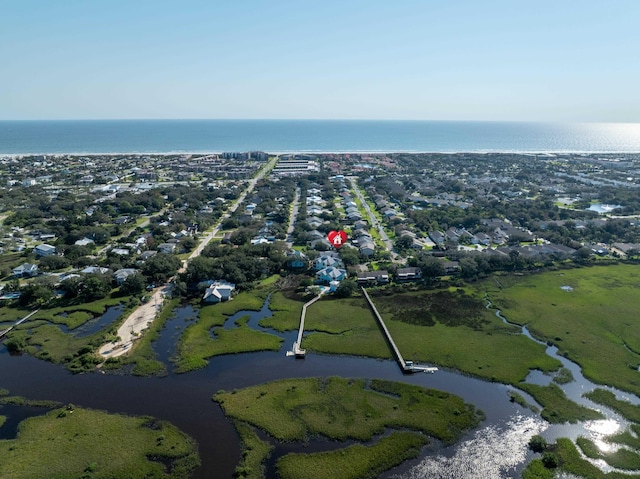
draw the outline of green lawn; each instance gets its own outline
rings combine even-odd
[[[12,440],[0,440],[0,477],[11,479],[23,479],[42,478],[53,479],[84,478],[99,479],[188,478],[199,462],[196,443],[172,425],[151,418],[129,417],[92,410],[59,408],[39,417],[27,419],[20,424],[17,438]]]

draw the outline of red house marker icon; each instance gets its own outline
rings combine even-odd
[[[347,239],[347,235],[343,230],[337,231],[334,230],[329,232],[327,237],[329,242],[338,250],[342,245],[346,243]]]

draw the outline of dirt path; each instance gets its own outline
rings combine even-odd
[[[118,329],[117,333],[119,340],[115,342],[105,344],[99,348],[98,353],[103,359],[120,356],[130,351],[134,341],[141,336],[143,331],[149,327],[160,311],[165,297],[170,297],[173,286],[171,282],[154,289],[149,301],[136,308]],[[267,163],[255,178],[251,179],[246,189],[223,216],[213,230],[202,239],[187,261],[183,261],[183,266],[179,272],[183,271],[187,268],[188,261],[200,255],[205,246],[210,242],[217,233],[223,221],[235,211],[245,198],[254,188],[257,182],[269,172],[277,161],[277,157]]]

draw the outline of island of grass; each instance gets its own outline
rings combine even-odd
[[[237,321],[234,328],[226,330],[222,327],[229,317],[241,311],[260,311],[272,287],[270,282],[253,291],[240,293],[232,301],[211,305],[202,306],[199,312],[198,321],[186,328],[178,343],[175,372],[181,373],[205,367],[209,358],[219,355],[269,350],[278,351],[283,339],[275,335],[253,329],[246,325],[247,319],[243,318]],[[298,322],[303,302],[287,299],[280,290],[270,294],[270,306],[274,312],[267,322],[260,321],[266,326],[274,326],[282,330],[281,326]]]
[[[70,302],[51,308],[43,308],[8,334],[5,343],[9,351],[23,351],[45,360],[64,365],[72,372],[86,372],[94,369],[102,360],[95,354],[96,349],[105,342],[115,337],[118,324],[126,315],[126,311],[139,303],[132,298],[112,296],[108,298],[77,304]],[[95,333],[84,336],[75,334],[75,330],[90,320],[106,313],[109,308],[116,308],[124,302],[118,318],[109,325]],[[19,311],[22,317],[27,315],[14,308],[4,307],[0,311],[6,313]],[[69,332],[63,332],[60,326],[67,328]]]
[[[282,479],[304,477],[309,479],[329,477],[334,479],[373,477],[399,464],[409,457],[415,457],[430,436],[448,444],[455,442],[463,432],[477,425],[484,415],[455,395],[405,384],[381,380],[370,381],[338,378],[327,379],[315,378],[282,380],[230,392],[221,391],[214,396],[214,400],[220,403],[225,413],[236,421],[245,447],[244,457],[250,457],[252,467],[241,463],[239,472],[250,477],[262,477],[263,472],[255,467],[263,461],[253,455],[258,437],[250,431],[253,427],[263,430],[278,441],[306,441],[315,436],[337,441],[356,441],[366,444],[336,445],[336,450],[319,454],[290,454],[278,459],[276,467]],[[262,443],[261,450],[265,456],[270,453],[271,447]],[[383,437],[378,437],[385,432],[390,432]]]
[[[15,479],[43,477],[51,479],[81,478],[138,479],[148,478],[169,479],[186,479],[199,464],[197,447],[194,441],[169,423],[146,417],[129,417],[70,406],[49,411],[46,415],[27,419],[20,424],[17,438],[8,440],[0,440],[0,476]]]

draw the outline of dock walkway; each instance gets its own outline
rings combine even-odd
[[[2,331],[0,331],[0,338],[2,338],[16,327],[21,324],[27,320],[32,316],[40,310],[38,309],[33,311],[18,321],[8,328]]]
[[[383,331],[388,342],[392,349],[396,359],[403,373],[427,372],[432,373],[438,370],[434,367],[419,366],[414,365],[412,361],[405,361],[393,339],[387,327],[365,288],[361,287],[363,294],[374,314]]]
[[[293,344],[292,350],[287,352],[287,356],[294,355],[298,358],[304,358],[306,354],[306,350],[301,349],[301,343],[304,331],[304,327],[307,307],[319,300],[322,294],[319,294],[311,300],[303,305],[301,315],[299,329],[297,339]]]

